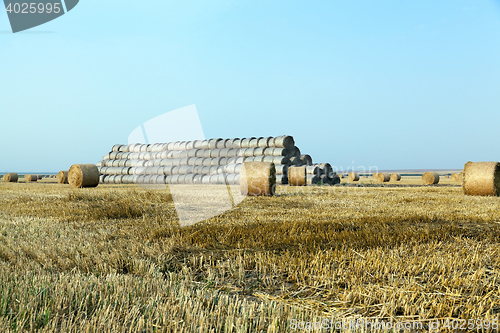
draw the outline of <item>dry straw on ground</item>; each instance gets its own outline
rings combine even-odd
[[[400,181],[401,179],[401,175],[397,173],[392,173],[390,179],[390,181]]]
[[[18,180],[18,174],[16,173],[7,173],[3,178],[5,182],[17,182]]]
[[[258,162],[245,162],[242,166],[240,174],[240,190],[242,195],[253,196],[273,196],[276,185],[276,172],[274,163]]]
[[[95,187],[98,186],[100,173],[96,165],[92,164],[76,164],[71,166],[68,172],[68,181],[71,186],[75,188]]]
[[[353,182],[361,180],[360,179],[359,174],[355,173],[356,172],[353,172],[349,173],[348,177],[349,181]]]
[[[38,180],[38,176],[36,175],[25,175],[24,177],[27,183],[28,182],[36,182]]]
[[[463,189],[464,193],[468,195],[491,196],[500,196],[500,162],[468,162],[464,168],[465,177],[464,175]]]
[[[439,175],[435,172],[427,172],[423,174],[422,179],[423,183],[426,185],[438,184],[440,179]]]
[[[305,166],[299,167],[295,166],[291,166],[288,170],[288,180],[290,185],[295,186],[302,186],[306,185],[307,180],[306,173],[306,168]]]
[[[61,184],[69,184],[68,179],[68,171],[60,171],[57,176],[58,183]]]
[[[376,179],[377,181],[382,183],[385,182],[389,182],[391,178],[391,175],[388,173],[377,173],[376,175]]]

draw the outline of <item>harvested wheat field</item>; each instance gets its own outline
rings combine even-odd
[[[233,209],[221,215],[188,227],[179,228],[172,199],[167,190],[149,190],[131,185],[102,185],[96,188],[76,189],[51,183],[0,183],[0,331],[92,332],[291,332],[296,321],[316,322],[326,319],[336,321],[360,318],[397,323],[407,321],[423,323],[424,330],[434,318],[498,319],[500,308],[500,207],[497,197],[465,197],[461,187],[453,185],[422,187],[393,187],[389,183],[370,186],[317,186],[313,187],[277,186],[275,197],[249,197]]]

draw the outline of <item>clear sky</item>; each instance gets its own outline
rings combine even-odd
[[[131,131],[144,122],[163,113],[192,104],[196,105],[206,137],[238,137],[292,135],[302,152],[310,154],[315,162],[328,162],[340,169],[375,166],[381,169],[459,169],[468,161],[500,161],[498,134],[500,119],[500,2],[448,0],[432,1],[271,1],[267,0],[229,1],[102,1],[82,0],[71,12],[53,21],[25,32],[12,34],[6,13],[0,10],[0,172],[57,172],[77,163],[97,163],[115,143],[126,143]]]

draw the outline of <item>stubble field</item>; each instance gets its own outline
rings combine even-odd
[[[87,332],[289,332],[291,320],[316,322],[326,318],[337,320],[360,317],[388,321],[420,321],[424,323],[437,318],[498,319],[500,310],[500,207],[498,198],[464,196],[459,185],[451,182],[438,186],[417,187],[409,180],[405,186],[375,185],[365,179],[363,187],[317,187],[299,188],[279,186],[275,198],[248,198],[232,210],[202,223],[187,227],[179,227],[173,202],[168,190],[149,190],[133,186],[100,186],[94,189],[77,190],[48,182],[11,184],[0,182],[0,331]]]

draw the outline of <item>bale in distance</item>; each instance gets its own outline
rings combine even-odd
[[[276,172],[274,163],[256,162],[245,162],[242,166],[240,174],[240,191],[242,195],[251,196],[273,196],[276,185]]]
[[[290,166],[288,169],[288,176],[289,184],[293,186],[304,186],[307,184],[306,167],[304,166]]]
[[[38,180],[38,176],[36,175],[26,175],[24,176],[27,183],[28,182],[36,182]]]
[[[392,173],[390,177],[390,181],[400,181],[401,179],[401,175],[397,173]]]
[[[3,178],[5,182],[17,182],[19,177],[17,173],[7,173]]]
[[[423,174],[422,179],[425,185],[427,185],[438,184],[440,179],[439,175],[435,172],[427,172]]]
[[[98,186],[99,182],[99,172],[97,166],[93,164],[76,164],[71,166],[68,172],[68,181],[71,186],[75,188],[81,188],[94,187]]]
[[[61,184],[69,184],[68,179],[68,171],[60,171],[57,176],[58,183]]]
[[[355,182],[360,180],[359,174],[354,172],[350,172],[348,176],[348,180],[351,182]]]
[[[385,182],[389,182],[391,178],[391,175],[388,173],[377,173],[377,181],[382,183]]]
[[[500,196],[500,162],[469,162],[465,164],[463,180],[463,190],[465,195],[490,196]]]
[[[450,178],[452,182],[453,181],[455,182],[459,181],[459,174],[455,173],[453,173]]]

